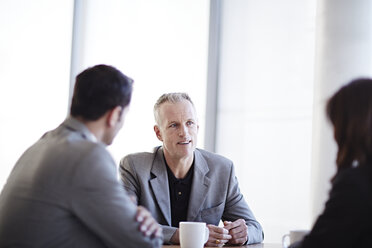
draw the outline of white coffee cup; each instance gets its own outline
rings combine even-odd
[[[179,226],[180,238],[180,244],[181,248],[202,248],[207,241],[209,237],[209,230],[206,226],[206,223],[202,222],[180,222]]]
[[[290,234],[285,234],[282,239],[282,242],[283,248],[287,248],[288,246],[293,244],[294,243],[298,241],[300,241],[310,232],[307,230],[292,230],[288,233]],[[286,243],[288,243],[287,241],[289,237],[289,244]]]

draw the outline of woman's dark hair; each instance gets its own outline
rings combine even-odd
[[[334,137],[338,146],[338,152],[336,162],[339,171],[344,168],[352,167],[354,163],[361,165],[367,165],[372,166],[371,161],[372,163],[372,79],[363,78],[352,81],[348,84],[344,86],[333,95],[328,101],[326,109],[327,115],[334,128]]]
[[[112,66],[104,65],[96,65],[85,70],[77,76],[70,110],[71,115],[75,117],[79,116],[86,120],[93,121],[98,119],[102,116],[109,110],[113,109],[117,106],[121,106],[123,109],[130,103],[132,91],[132,86],[133,80],[129,78]]]

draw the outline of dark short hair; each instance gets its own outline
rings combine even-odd
[[[328,117],[334,128],[334,137],[338,146],[338,150],[336,162],[338,169],[341,169],[351,167],[356,163],[359,165],[365,165],[372,162],[372,79],[365,78],[361,78],[352,81],[337,91],[328,101],[326,111]]]
[[[106,65],[96,65],[85,70],[78,75],[77,74],[70,111],[70,114],[75,117],[79,116],[87,120],[93,121],[98,119],[104,115],[108,111],[120,105],[123,109],[130,103],[132,92],[132,88],[133,80],[126,76],[114,67]]]

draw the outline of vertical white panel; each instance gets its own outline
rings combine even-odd
[[[129,113],[123,128],[110,148],[114,157],[117,161],[128,153],[149,150],[160,144],[153,131],[154,120],[152,110],[157,99],[161,94],[175,91],[180,92],[188,92],[195,103],[200,121],[200,125],[198,146],[203,147],[206,83],[209,7],[209,1],[205,0],[162,0],[158,1],[148,0],[124,0],[120,1],[114,0],[83,0],[86,7],[84,14],[86,26],[83,34],[84,36],[81,54],[82,68],[102,63],[113,65],[135,80],[133,97]]]
[[[227,0],[222,3],[222,18],[220,66],[217,151],[233,160],[235,164],[242,191],[249,205],[263,226],[265,233],[265,242],[280,242],[281,236],[292,228],[310,228],[310,181],[313,83],[315,28],[315,1],[309,0],[305,1],[289,0],[282,1],[270,0],[261,1]]]
[[[72,13],[72,1],[22,0],[1,0],[0,5],[0,110],[1,115],[0,130],[0,163],[1,167],[0,180],[1,189],[11,169],[24,150],[42,136],[44,132],[57,126],[66,116],[69,87],[69,76],[71,41]]]
[[[368,0],[357,0],[353,1],[343,0],[330,0],[328,1],[319,1],[317,20],[317,30],[315,74],[314,97],[313,148],[312,176],[313,214],[314,220],[323,209],[324,203],[328,197],[328,193],[330,186],[330,180],[336,170],[335,162],[337,149],[336,144],[333,139],[333,131],[325,116],[325,108],[327,99],[342,85],[355,78],[360,77],[372,77],[372,46],[371,31],[372,17],[371,12],[372,3]]]

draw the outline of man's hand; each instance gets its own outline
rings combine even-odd
[[[224,221],[224,228],[228,230],[228,232],[232,237],[228,242],[229,244],[240,245],[244,244],[248,239],[248,229],[246,224],[244,220],[243,219],[239,219],[233,222],[229,221]]]
[[[140,224],[139,230],[146,236],[149,236],[162,237],[162,229],[161,227],[152,216],[148,210],[141,206],[137,206],[137,210],[136,219]]]
[[[209,237],[207,242],[205,246],[221,246],[228,242],[232,237],[227,229],[213,225],[209,224],[207,226],[209,230]]]

